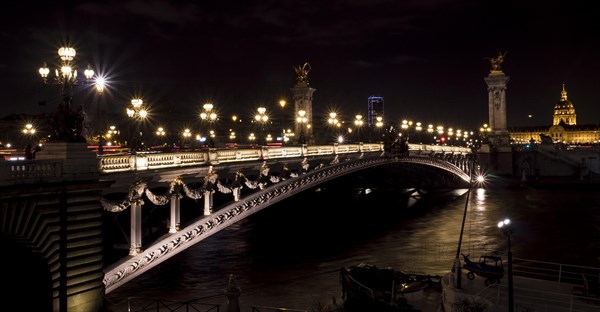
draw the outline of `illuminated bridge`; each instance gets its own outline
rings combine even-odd
[[[432,186],[460,188],[470,184],[471,150],[467,148],[442,146],[410,145],[410,155],[397,155],[384,150],[380,144],[356,144],[351,145],[279,147],[270,148],[209,150],[201,152],[112,156],[82,160],[76,157],[2,163],[0,185],[7,186],[2,188],[0,209],[2,234],[28,249],[46,265],[47,275],[38,278],[46,278],[45,284],[52,288],[51,296],[46,297],[56,312],[60,306],[67,306],[69,310],[101,311],[102,296],[182,251],[227,227],[271,205],[322,183],[358,171],[385,165],[398,167],[408,176]],[[105,214],[118,214],[129,213],[129,255],[107,266],[103,259],[103,222]],[[169,206],[168,227],[158,239],[142,243],[142,206],[146,203]],[[203,201],[203,210],[201,215],[191,220],[182,220],[180,206],[183,196]],[[231,200],[220,206],[213,206],[213,195],[218,192],[231,195]],[[96,176],[86,170],[95,166]]]

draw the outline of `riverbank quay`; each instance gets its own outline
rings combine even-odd
[[[126,312],[149,311],[230,311],[229,302],[225,295],[219,295],[212,298],[193,299],[188,301],[178,301],[162,300],[143,298],[131,298],[120,303],[113,302],[107,305],[106,312]],[[239,304],[239,310],[233,310],[239,312],[278,312],[282,311],[295,312],[357,312],[350,306],[345,306],[343,298],[334,298],[329,302],[317,302],[309,303],[310,308],[302,307],[281,306],[269,305],[265,303],[264,305],[250,305],[246,303],[242,295]],[[418,292],[406,294],[404,296],[410,306],[410,311],[433,312],[443,312],[442,304],[441,289],[434,288],[430,287]]]
[[[595,268],[539,262],[522,259],[518,259],[511,290],[506,273],[500,283],[486,284],[486,278],[476,275],[471,281],[464,270],[449,273],[442,278],[442,303],[444,311],[487,311],[491,312],[512,311],[544,311],[553,312],[600,311],[600,298],[598,288],[600,268]],[[511,291],[513,296],[514,308],[509,310],[509,298]],[[457,274],[461,274],[460,289],[457,285]]]

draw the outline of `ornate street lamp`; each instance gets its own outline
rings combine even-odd
[[[261,144],[266,145],[265,128],[266,123],[267,123],[269,118],[267,114],[266,113],[266,108],[260,106],[257,110],[258,113],[254,116],[256,121],[260,124],[261,134]]]
[[[113,141],[116,144],[118,144],[117,139],[117,137],[120,133],[120,131],[116,129],[117,128],[113,125],[111,125],[104,135],[105,140],[106,138],[107,145],[112,145]]]
[[[375,125],[377,129],[378,139],[379,142],[382,138],[381,130],[384,124],[382,116],[377,116]]]
[[[158,127],[155,133],[157,137],[157,139],[160,145],[164,146],[162,147],[169,145],[164,140],[166,136],[166,132],[164,128],[162,127]]]
[[[355,116],[355,118],[354,123],[357,128],[358,137],[359,139],[359,143],[361,140],[361,131],[360,131],[364,123],[363,116],[359,114]]]
[[[489,124],[483,124],[481,128],[480,129],[480,135],[482,138],[483,143],[488,143],[488,135],[491,131],[491,128],[487,125]]]
[[[54,76],[50,79],[50,69],[45,62],[38,71],[43,80],[44,84],[52,84],[60,86],[62,101],[59,105],[58,110],[53,118],[51,141],[56,141],[61,140],[69,142],[82,142],[86,141],[83,135],[85,116],[84,106],[82,105],[76,110],[72,109],[71,105],[74,87],[78,85],[87,85],[95,83],[98,94],[103,93],[105,86],[105,81],[95,76],[95,73],[90,64],[83,72],[85,79],[79,79],[78,74],[74,60],[76,55],[76,50],[68,46],[59,48],[58,53],[60,60],[60,66],[54,70]]]
[[[295,121],[301,125],[301,129],[299,137],[299,143],[303,145],[306,143],[305,135],[304,130],[304,124],[308,122],[308,120],[306,116],[306,111],[304,110],[299,110],[297,113],[298,115]]]
[[[286,105],[286,101],[282,99],[282,100],[279,101],[279,105],[280,105],[282,109],[281,112],[281,124],[280,126],[282,130],[282,142],[285,142],[285,135],[286,131],[285,126],[285,113],[284,109]]]
[[[232,127],[229,129],[230,133],[229,138],[231,143],[236,143],[236,137],[235,133],[238,129],[238,127],[236,123],[238,122],[238,118],[237,115],[233,115],[231,119],[232,123]]]
[[[142,143],[141,139],[142,135],[141,128],[141,124],[147,117],[148,113],[146,109],[143,105],[143,100],[139,98],[131,99],[131,107],[126,109],[127,116],[133,120],[135,125],[135,132],[131,140],[130,148],[131,154],[135,155],[137,151]]]
[[[206,121],[210,122],[211,128],[213,124],[218,118],[218,116],[214,109],[214,105],[210,103],[205,103],[203,106],[203,110],[200,114],[200,119],[201,117],[202,122]],[[209,145],[210,147],[214,147],[215,141],[215,136],[206,135],[209,141]],[[207,129],[206,133],[209,134],[207,133],[213,132],[214,135],[214,130],[212,129]]]
[[[106,142],[105,138],[103,137],[102,132],[105,126],[100,124],[101,115],[101,109],[100,100],[106,86],[106,82],[104,77],[97,77],[95,80],[95,88],[98,95],[96,98],[96,118],[94,128],[97,134],[98,144],[98,156],[103,154],[103,146]],[[88,72],[87,76],[88,75],[92,72]]]
[[[36,129],[34,127],[31,123],[27,123],[24,127],[22,131],[25,135],[32,135],[36,133]]]
[[[332,131],[331,135],[333,136],[333,132],[334,133],[336,128],[339,128],[340,124],[339,119],[338,121],[338,116],[336,112],[331,112],[329,113],[329,117],[327,120],[329,126],[331,131]],[[337,134],[336,135],[337,137]]]

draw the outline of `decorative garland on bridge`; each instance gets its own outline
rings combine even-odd
[[[185,184],[181,177],[175,178],[169,185],[167,191],[163,194],[157,194],[148,188],[147,182],[143,180],[139,180],[135,182],[129,187],[127,195],[121,202],[113,202],[101,197],[101,202],[105,210],[112,212],[120,212],[130,207],[134,202],[140,205],[144,205],[143,194],[151,202],[156,205],[162,206],[170,202],[172,198],[182,198],[181,189],[188,198],[197,200],[215,193],[217,191],[224,194],[229,194],[233,192],[235,201],[239,200],[240,191],[244,186],[250,189],[254,189],[258,188],[263,189],[267,186],[269,182],[275,183],[307,173],[310,165],[306,157],[300,164],[300,174],[291,172],[285,163],[279,176],[269,175],[270,169],[265,160],[259,170],[259,175],[257,180],[253,181],[247,178],[241,171],[237,171],[233,182],[229,185],[222,184],[218,179],[218,175],[211,165],[209,166],[207,174],[201,187],[195,189]],[[445,169],[460,175],[460,169],[450,166]],[[340,161],[337,155],[329,164],[331,165],[338,164]],[[321,169],[327,165],[321,163],[312,170]],[[432,160],[420,160],[420,162],[432,162]],[[362,152],[358,159],[363,159]]]
[[[219,193],[228,194],[241,190],[245,186],[250,189],[254,189],[258,188],[263,189],[267,186],[269,181],[272,183],[277,183],[289,178],[297,177],[299,174],[290,172],[287,164],[284,164],[282,172],[279,176],[269,176],[270,169],[265,160],[259,169],[259,176],[257,180],[253,181],[249,179],[240,171],[236,172],[234,180],[232,184],[228,186],[221,183],[218,179],[218,175],[211,165],[209,168],[207,174],[201,187],[195,189],[189,186],[179,177],[170,182],[167,191],[163,194],[157,194],[150,190],[146,181],[140,179],[135,182],[128,188],[128,192],[125,198],[119,202],[112,202],[105,198],[101,198],[101,202],[105,210],[111,212],[122,212],[131,206],[134,202],[140,205],[144,205],[143,194],[152,203],[160,206],[168,204],[173,197],[182,198],[181,189],[188,198],[196,200],[200,199],[204,196],[215,193],[218,189]],[[308,160],[305,157],[301,164],[302,172],[307,173],[309,166]],[[337,155],[332,164],[338,162]],[[316,169],[321,168],[325,165],[322,163]]]

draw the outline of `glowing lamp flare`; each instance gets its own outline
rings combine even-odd
[[[498,223],[498,227],[501,228],[505,226],[508,226],[510,224],[510,220],[507,218],[508,219],[503,219],[505,220],[501,221]]]

